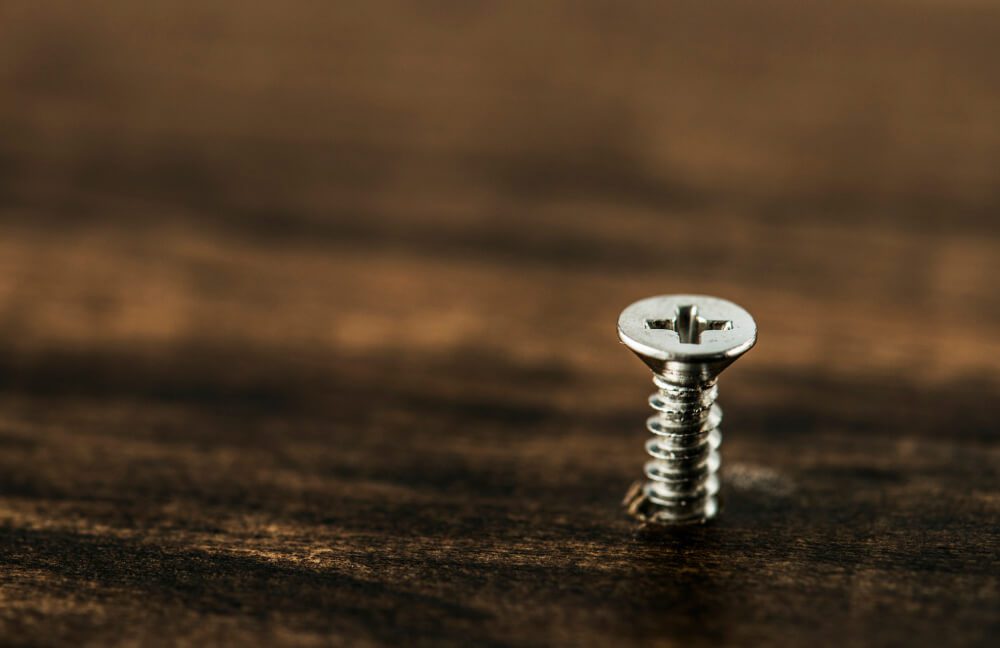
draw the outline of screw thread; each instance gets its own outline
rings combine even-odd
[[[645,464],[644,470],[647,480],[628,509],[643,520],[665,524],[681,524],[708,520],[718,512],[718,500],[721,433],[719,427],[722,417],[722,410],[715,402],[718,392],[715,379],[691,382],[689,378],[682,382],[665,373],[654,375],[653,381],[658,390],[649,397],[649,404],[657,412],[647,420],[647,428],[654,436],[645,443],[646,452],[653,458]]]

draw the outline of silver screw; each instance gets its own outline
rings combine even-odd
[[[646,482],[635,484],[626,496],[625,502],[630,514],[645,522],[672,525],[706,521],[719,511],[718,494],[721,485],[718,479],[721,411],[716,403],[718,375],[756,343],[756,323],[746,310],[726,300],[700,295],[669,295],[643,299],[627,307],[619,316],[618,331],[620,340],[653,370],[657,391],[650,396],[649,403],[656,413],[647,420],[647,428],[654,436],[644,446],[652,459],[645,464]]]

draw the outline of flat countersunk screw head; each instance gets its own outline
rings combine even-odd
[[[628,306],[619,316],[618,331],[620,340],[656,372],[668,363],[723,363],[722,369],[751,348],[756,342],[757,328],[753,319],[745,309],[729,301],[704,295],[667,295],[643,299]]]
[[[756,343],[757,326],[748,312],[732,302],[703,295],[668,295],[645,299],[628,306],[618,318],[619,339],[652,369],[657,390],[648,400],[656,413],[647,420],[647,429],[655,436],[646,443],[647,453],[653,458],[645,464],[646,482],[630,490],[625,503],[630,513],[646,523],[681,524],[704,521],[715,516],[719,509],[718,498],[721,433],[719,427],[723,414],[715,401],[717,393],[716,381],[722,371]]]

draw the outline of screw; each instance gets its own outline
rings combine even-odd
[[[657,412],[647,420],[647,428],[654,436],[644,445],[652,459],[645,464],[646,482],[633,485],[624,502],[630,514],[645,522],[673,525],[707,521],[718,513],[720,424],[723,413],[716,403],[718,375],[756,343],[756,323],[746,310],[726,300],[700,295],[668,295],[648,298],[631,304],[621,313],[618,323],[619,339],[654,371],[653,381],[658,390],[649,397],[649,404]]]

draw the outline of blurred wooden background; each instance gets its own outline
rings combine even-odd
[[[1000,452],[997,442],[1000,390],[1000,6],[972,0],[805,2],[353,2],[8,2],[0,7],[0,642],[10,645],[294,644],[299,645],[984,645],[1000,631]],[[702,292],[734,299],[757,317],[761,342],[721,380],[727,508],[717,524],[663,536],[637,533],[618,503],[642,468],[649,372],[615,340],[616,315],[635,298],[669,292]]]

